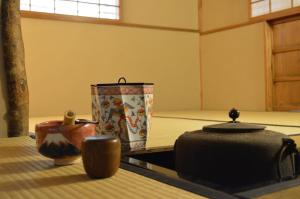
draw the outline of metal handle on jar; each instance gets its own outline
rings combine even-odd
[[[127,82],[125,77],[120,77],[118,80],[118,84],[121,84],[121,81],[123,80],[125,82],[123,83],[122,84],[126,84],[126,82]]]

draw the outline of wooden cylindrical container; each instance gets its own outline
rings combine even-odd
[[[82,157],[84,168],[89,177],[94,178],[105,178],[113,176],[117,171],[120,165],[121,147],[120,140],[114,136],[103,135],[99,136],[95,136],[87,137],[83,140],[82,145]]]

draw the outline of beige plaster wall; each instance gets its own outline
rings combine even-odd
[[[87,114],[91,112],[90,83],[103,83],[116,82],[119,77],[125,76],[129,82],[155,82],[155,111],[168,110],[199,109],[200,105],[199,39],[199,35],[195,33],[138,28],[57,21],[22,18],[22,27],[26,58],[26,65],[30,96],[30,116],[62,115],[64,111],[71,108],[79,114]],[[156,25],[175,26],[179,27],[186,22],[175,23],[176,19],[180,18],[173,8],[177,10],[183,5],[183,1],[177,1],[171,5],[172,9],[166,8],[165,3],[171,1],[146,1],[141,2],[136,0],[134,5],[126,5],[127,0],[124,3],[124,18],[130,22]],[[146,16],[142,16],[142,9],[152,7],[153,9],[161,2],[164,11],[158,9],[158,13],[167,13],[161,17],[162,24],[158,19],[151,19]],[[184,2],[189,5],[186,9],[191,8],[194,1]],[[188,19],[192,19],[194,15],[192,10],[189,15]],[[183,26],[192,28],[194,22]],[[126,19],[126,15],[131,16]]]
[[[241,23],[246,22],[248,21],[249,17],[249,12],[248,8],[249,0],[202,0],[202,31],[205,31],[224,27]]]
[[[123,20],[128,23],[132,23],[152,25],[172,27],[185,28],[198,29],[198,0],[136,0],[123,0]]]
[[[203,71],[203,85],[204,99],[203,101],[205,110],[228,110],[233,107],[236,107],[242,110],[261,111],[265,111],[265,100],[264,55],[264,27],[262,22],[257,24],[251,25],[206,35],[201,36],[201,60]]]

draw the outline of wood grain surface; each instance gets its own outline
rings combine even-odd
[[[274,57],[274,96],[274,110],[285,111],[296,110],[300,110],[300,92],[298,92],[300,88],[300,47],[299,49],[300,41],[299,37],[300,31],[300,21],[298,17],[296,19],[282,23],[275,24],[273,25],[274,45],[273,53]]]
[[[121,144],[119,139],[111,136],[103,136],[99,137],[95,136],[84,140],[82,143],[82,157],[84,168],[87,174],[92,178],[105,178],[113,176],[117,171],[120,166],[121,150]]]
[[[23,44],[21,29],[20,14],[19,10],[20,4],[20,0],[11,0],[9,1],[1,1],[1,34],[3,38],[3,47],[4,65],[5,75],[7,82],[7,100],[8,104],[7,111],[7,127],[8,125],[7,133],[9,137],[13,137],[22,135],[26,135],[28,133],[29,117],[29,96],[27,83],[27,79],[25,67],[24,45]]]

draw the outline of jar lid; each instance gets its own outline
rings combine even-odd
[[[119,139],[115,136],[111,135],[97,135],[93,136],[89,136],[84,139],[85,142],[100,142],[112,140],[116,140]]]
[[[235,120],[239,117],[240,113],[238,110],[233,108],[233,109],[230,110],[229,115],[229,116],[232,120],[232,121],[225,123],[224,123],[213,125],[204,126],[203,129],[204,132],[234,132],[239,133],[256,131],[263,130],[266,128],[265,126],[257,125],[246,123],[242,123]]]
[[[128,83],[125,77],[122,77],[118,79],[118,83],[112,83],[102,84],[90,85],[93,87],[104,87],[119,86],[152,86],[155,84],[151,83],[146,83],[140,82],[132,83]]]

